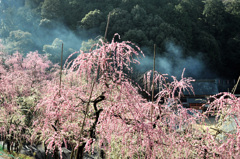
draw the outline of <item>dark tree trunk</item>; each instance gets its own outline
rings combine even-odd
[[[6,143],[7,145],[7,151],[10,152],[10,143],[7,139]]]
[[[76,154],[75,159],[83,159],[84,153],[84,148],[86,144],[87,143],[83,143],[80,147],[78,147]]]
[[[59,152],[57,148],[54,150],[54,159],[59,159],[59,153],[57,152]]]

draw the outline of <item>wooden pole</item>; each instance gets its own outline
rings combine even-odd
[[[156,44],[154,44],[154,53],[153,66],[153,75],[152,88],[152,103],[154,100],[154,83],[155,69],[155,63],[156,49]]]
[[[154,52],[153,65],[153,75],[152,88],[152,103],[154,102],[154,85],[155,87],[154,83],[155,69],[155,63],[156,49],[156,44],[154,44]],[[152,121],[153,107],[153,105],[152,105],[151,110],[151,123]]]
[[[235,84],[231,92],[233,93],[231,94],[235,94],[235,92],[239,83],[240,79],[240,75],[236,84]]]
[[[106,41],[107,34],[109,25],[110,18],[110,14],[109,12],[108,17],[106,28],[104,37],[104,41]]]
[[[59,87],[61,90],[62,76],[63,62],[63,44],[62,42],[61,53],[61,61],[60,74],[60,82]],[[60,94],[60,89],[59,92]]]

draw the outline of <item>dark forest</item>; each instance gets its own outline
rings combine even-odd
[[[0,37],[8,53],[12,53],[18,51],[25,54],[31,51],[37,50],[42,54],[48,54],[50,59],[54,62],[59,63],[60,55],[60,44],[64,42],[64,57],[65,59],[73,52],[80,49],[85,50],[89,49],[96,40],[104,36],[108,17],[110,14],[109,25],[107,32],[107,40],[111,40],[114,34],[117,33],[121,36],[121,40],[128,40],[140,46],[147,58],[142,63],[148,67],[152,67],[153,47],[155,43],[157,47],[157,68],[162,72],[177,75],[186,67],[186,72],[191,72],[190,76],[197,78],[212,78],[237,79],[240,74],[239,66],[240,64],[240,2],[237,0],[207,0],[203,1],[195,0],[153,0],[149,1],[139,0],[53,0],[1,0],[0,7]]]

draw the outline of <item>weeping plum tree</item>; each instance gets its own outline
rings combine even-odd
[[[184,91],[194,92],[191,83],[193,79],[182,76],[180,80],[154,71],[154,78],[151,71],[146,74],[144,78],[145,87],[141,88],[130,79],[128,75],[132,72],[131,63],[139,63],[137,57],[142,54],[141,50],[129,41],[115,42],[114,39],[121,36],[116,35],[110,43],[101,40],[87,53],[81,52],[75,60],[66,62],[61,79],[52,73],[48,75],[49,61],[35,52],[24,58],[20,54],[16,54],[8,59],[1,59],[0,72],[1,111],[0,116],[1,135],[6,138],[10,136],[10,142],[29,139],[21,130],[29,130],[30,139],[31,143],[43,142],[47,152],[53,153],[56,158],[62,157],[62,145],[72,150],[71,158],[82,158],[85,151],[91,153],[96,145],[105,150],[107,158],[218,158],[239,157],[239,136],[239,116],[240,110],[239,99],[231,94],[224,93],[212,97],[208,104],[209,108],[206,113],[201,114],[193,109],[187,109],[183,107],[180,99]],[[30,89],[36,89],[42,94],[35,101],[31,120],[32,124],[28,128],[23,120],[28,116],[21,111],[22,102],[16,102],[16,98],[31,95]],[[206,115],[215,112],[221,119],[216,127],[204,130],[200,130],[196,125],[205,123]],[[155,100],[151,102],[141,96],[140,91],[145,91],[149,94],[152,89],[158,89]],[[235,124],[234,131],[227,132],[221,127],[228,120]],[[217,133],[213,134],[209,129],[213,129]],[[10,115],[18,116],[14,118]]]
[[[86,147],[86,148],[90,147],[96,138],[96,127],[103,110],[107,107],[108,102],[116,99],[115,93],[122,90],[124,83],[128,85],[130,84],[126,72],[131,72],[132,70],[130,66],[131,63],[135,63],[139,62],[132,57],[138,55],[141,51],[136,45],[134,50],[130,42],[123,42],[119,43],[113,41],[110,43],[105,43],[102,41],[94,47],[95,49],[88,53],[81,52],[79,56],[75,60],[71,61],[65,65],[65,73],[63,77],[62,85],[59,89],[59,85],[53,81],[53,83],[49,84],[46,94],[42,101],[37,105],[36,110],[39,116],[34,123],[36,136],[37,134],[41,136],[46,145],[48,150],[53,151],[57,149],[61,151],[61,144],[66,141],[72,148],[72,158],[76,149],[75,158],[81,157],[83,154],[83,148]],[[33,140],[35,139],[35,135],[33,135]]]
[[[120,43],[112,41],[110,44],[102,42],[97,49],[93,50],[90,54],[81,54],[72,64],[70,70],[74,71],[81,77],[86,85],[90,84],[87,90],[89,90],[88,97],[85,101],[91,97],[94,97],[94,93],[99,92],[93,100],[104,94],[104,100],[96,107],[87,103],[85,112],[91,113],[91,109],[97,110],[102,109],[96,127],[96,132],[98,135],[98,141],[99,146],[105,149],[109,158],[154,158],[158,157],[181,158],[194,158],[225,157],[229,154],[236,157],[240,154],[236,151],[239,147],[235,144],[235,149],[229,149],[233,147],[227,147],[228,154],[222,153],[223,149],[218,149],[218,147],[226,147],[227,142],[212,135],[208,130],[202,131],[195,127],[196,124],[203,124],[206,114],[201,114],[194,110],[183,108],[180,98],[184,91],[193,91],[191,84],[193,79],[182,76],[179,82],[175,77],[171,77],[173,82],[169,82],[168,77],[160,74],[156,72],[153,77],[154,81],[159,88],[159,92],[156,96],[157,100],[154,103],[146,101],[138,92],[140,88],[135,86],[125,73],[127,69],[131,71],[130,62],[138,62],[132,58],[133,54],[138,55],[138,52],[134,51],[130,46],[125,44],[135,45],[126,42]],[[232,108],[239,106],[239,99],[233,98],[233,107],[228,107],[228,111],[233,111]],[[93,143],[94,139],[90,139],[85,142],[85,150],[91,150],[89,146]],[[148,87],[154,88],[150,82],[150,72],[146,78]],[[87,127],[87,120],[82,122],[82,130]],[[233,138],[237,138],[238,134],[232,134]],[[85,114],[84,119],[90,117]],[[189,111],[196,115],[190,115]],[[215,103],[210,104],[215,106]]]
[[[167,82],[167,77],[155,72],[154,81],[160,89],[155,103],[149,102],[139,94],[140,87],[136,86],[128,76],[132,71],[130,64],[139,62],[134,57],[142,53],[138,47],[129,42],[115,42],[114,37],[110,44],[101,41],[88,53],[81,52],[76,59],[65,64],[65,72],[63,76],[62,86],[55,79],[47,85],[44,97],[38,104],[35,110],[38,115],[34,123],[34,133],[32,137],[32,141],[41,138],[49,152],[55,152],[62,151],[62,144],[71,146],[72,152],[71,158],[82,158],[84,151],[91,151],[94,147],[94,143],[98,143],[98,146],[106,150],[107,156],[114,158],[134,158],[139,157],[154,158],[159,156],[178,157],[186,157],[207,156],[204,147],[205,145],[201,139],[204,135],[200,130],[191,128],[193,125],[203,120],[204,116],[198,113],[194,116],[189,115],[188,111],[195,111],[183,108],[180,101],[180,97],[183,90],[191,91],[191,78],[183,78],[179,82],[174,76],[171,83]],[[151,86],[150,79],[151,73],[148,73],[146,79],[149,88]],[[195,150],[187,151],[194,146]]]
[[[216,120],[219,120],[214,128],[211,128],[217,132],[213,135],[218,142],[213,145],[211,145],[212,152],[215,152],[221,155],[218,155],[223,158],[238,158],[240,154],[239,150],[240,146],[240,135],[240,131],[239,126],[240,122],[240,98],[230,93],[224,92],[225,93],[220,93],[213,96],[209,99],[209,107],[207,112],[216,115]]]
[[[189,115],[187,112],[188,110],[182,107],[179,98],[184,88],[185,89],[190,89],[191,87],[190,83],[193,79],[189,78],[183,78],[179,81],[174,77],[171,83],[166,82],[167,77],[157,73],[155,73],[154,81],[157,85],[158,83],[159,91],[156,102],[152,103],[147,101],[140,96],[137,89],[130,82],[122,83],[122,90],[113,94],[115,94],[115,100],[111,100],[108,107],[103,110],[103,114],[100,119],[101,124],[99,128],[100,136],[100,143],[103,143],[106,139],[108,144],[105,148],[110,156],[113,158],[138,158],[175,157],[183,156],[188,157],[193,157],[190,151],[186,151],[192,146],[188,139],[194,137],[189,135],[190,131],[194,135],[198,136],[197,130],[191,129],[190,125],[195,124],[197,118]],[[151,88],[150,80],[151,72],[146,75],[147,86]],[[199,114],[198,114],[199,121],[203,117]],[[110,152],[115,151],[115,154]],[[114,155],[118,154],[118,156]]]
[[[7,145],[7,150],[10,151],[10,145],[14,144],[17,149],[21,144],[26,142],[26,138],[31,134],[31,123],[33,108],[36,104],[35,100],[41,97],[40,96],[41,88],[44,87],[44,83],[52,78],[53,72],[47,71],[50,67],[54,68],[51,63],[46,56],[39,55],[37,52],[33,52],[29,53],[25,58],[20,53],[16,52],[16,53],[12,55],[0,54],[0,113],[0,130],[1,136],[4,141]]]

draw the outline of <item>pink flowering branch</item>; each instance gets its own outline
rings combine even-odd
[[[19,53],[8,55],[0,54],[0,134],[7,143],[8,151],[12,150],[11,145],[29,142],[33,144],[44,143],[47,153],[51,153],[57,158],[59,151],[62,159],[62,146],[72,150],[71,158],[82,158],[84,152],[92,152],[97,143],[99,148],[105,150],[106,157],[111,158],[225,158],[238,158],[240,150],[239,109],[239,98],[229,93],[222,93],[212,96],[207,104],[208,110],[202,114],[196,110],[182,107],[181,98],[184,92],[194,92],[191,83],[194,79],[184,77],[184,70],[180,80],[173,76],[164,75],[155,71],[151,81],[152,71],[147,72],[144,76],[144,89],[128,77],[133,71],[131,63],[139,63],[137,57],[142,54],[140,49],[129,41],[115,42],[114,38],[121,37],[116,34],[110,43],[101,40],[87,53],[81,51],[77,58],[65,63],[61,83],[61,90],[59,86],[59,76],[58,72],[59,66],[55,66],[43,55],[33,52],[24,57]],[[217,126],[201,129],[196,126],[204,124],[209,113],[216,114]],[[149,92],[154,89],[158,89],[158,93],[154,95],[155,102],[150,102],[138,92],[144,91],[150,96]],[[235,126],[230,132],[224,127],[228,121]],[[155,82],[154,88],[151,82]]]

